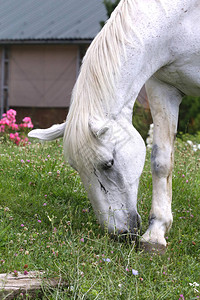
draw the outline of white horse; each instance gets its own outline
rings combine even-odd
[[[166,246],[165,233],[170,229],[172,222],[171,202],[172,198],[172,174],[174,151],[174,143],[177,127],[179,108],[183,95],[200,96],[200,0],[121,0],[111,17],[92,43],[84,58],[80,73],[73,91],[70,110],[65,123],[46,129],[34,130],[29,133],[30,137],[48,140],[64,136],[64,155],[71,165],[79,172],[97,217],[101,225],[107,228],[110,233],[119,234],[129,233],[135,235],[140,225],[140,217],[137,211],[137,195],[139,179],[142,171],[145,159],[145,145],[140,135],[132,125],[132,112],[135,101],[141,88],[145,83],[154,124],[154,135],[151,161],[153,182],[153,196],[148,229],[141,238],[141,242],[146,249],[158,248],[161,252]]]

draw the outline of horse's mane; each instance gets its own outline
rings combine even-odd
[[[91,132],[89,125],[89,121],[92,116],[101,118],[101,119],[106,121],[106,117],[110,116],[110,109],[115,97],[115,82],[119,74],[120,66],[120,57],[124,50],[125,41],[127,38],[127,29],[129,25],[131,5],[135,2],[132,0],[122,0],[112,14],[111,17],[93,41],[87,51],[83,61],[79,75],[73,90],[70,109],[67,117],[67,121],[64,139],[65,156],[67,160],[72,159],[76,162],[75,165],[86,164],[88,160],[94,161],[94,154],[96,159],[98,159],[97,147],[97,140]]]

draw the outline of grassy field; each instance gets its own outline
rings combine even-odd
[[[194,282],[200,285],[200,167],[199,151],[194,152],[190,146],[182,142],[176,142],[176,156],[173,180],[173,211],[174,221],[173,226],[167,238],[168,248],[165,256],[152,255],[136,250],[133,244],[121,243],[110,239],[106,232],[101,231],[94,215],[93,211],[82,184],[77,173],[63,162],[62,141],[57,141],[50,143],[32,143],[24,147],[18,147],[11,142],[5,143],[0,143],[0,273],[19,271],[24,272],[24,265],[27,272],[34,270],[46,270],[46,276],[55,277],[66,283],[53,289],[45,288],[39,299],[137,299],[141,300],[146,299],[198,299],[200,295],[200,286],[195,286]],[[147,228],[149,211],[151,203],[151,193],[152,185],[150,169],[150,152],[148,152],[144,171],[141,179],[138,200],[138,209],[143,221],[143,231]],[[134,270],[138,270],[138,275],[134,275]]]

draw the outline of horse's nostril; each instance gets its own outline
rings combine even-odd
[[[113,159],[110,161],[111,165],[115,164],[114,163],[114,159]]]
[[[129,219],[128,227],[130,232],[134,233],[132,234],[138,234],[136,233],[140,230],[141,224],[141,219],[139,214],[137,213],[133,213],[135,214],[130,214]]]
[[[110,160],[103,165],[104,170],[105,169],[109,169],[113,166],[114,162],[114,159],[112,159]]]

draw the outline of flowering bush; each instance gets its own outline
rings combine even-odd
[[[148,132],[148,136],[146,140],[147,148],[152,148],[153,140],[153,134],[154,124],[150,124],[150,127]]]
[[[192,148],[195,153],[197,150],[200,150],[200,144],[194,143],[190,140],[187,140],[187,144],[189,144]]]
[[[20,145],[20,144],[25,145],[28,141],[27,134],[32,127],[33,129],[33,125],[30,117],[26,117],[23,119],[21,124],[17,124],[16,121],[16,111],[12,109],[9,109],[5,114],[4,112],[3,117],[0,121],[0,133],[5,137],[9,136],[9,139],[13,141],[15,144]]]

